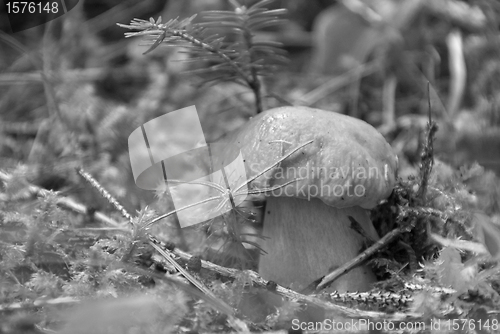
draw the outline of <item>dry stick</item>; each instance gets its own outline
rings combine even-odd
[[[370,257],[383,248],[403,233],[408,231],[408,227],[400,227],[391,231],[355,258],[349,261],[340,267],[326,275],[318,285],[316,290],[320,290],[325,288],[331,283],[338,278],[354,268],[360,265]]]
[[[398,245],[404,249],[407,253],[409,258],[409,261],[408,261],[411,272],[415,272],[418,268],[418,262],[416,257],[415,252],[411,246],[404,242],[400,240],[398,240]],[[353,229],[359,234],[367,241],[373,244],[375,242],[362,228],[359,224],[353,217],[349,216],[348,217],[351,222],[351,228]]]

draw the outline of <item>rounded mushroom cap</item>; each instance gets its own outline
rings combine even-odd
[[[222,140],[223,151],[215,153],[216,163],[232,161],[241,152],[245,164],[247,180],[274,164],[285,155],[301,145],[313,141],[297,151],[249,184],[249,189],[275,188],[293,180],[297,180],[266,195],[296,197],[305,199],[318,198],[328,205],[341,208],[359,206],[369,209],[375,206],[381,200],[389,196],[395,184],[397,168],[397,157],[390,146],[379,132],[365,121],[333,112],[305,107],[281,107],[268,110],[253,118],[239,129],[231,133]]]

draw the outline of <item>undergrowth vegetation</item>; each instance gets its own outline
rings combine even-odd
[[[127,37],[144,37],[148,46],[139,46],[136,38],[107,41],[99,33],[137,10],[138,14],[153,15],[143,8],[120,7],[89,20],[80,5],[57,20],[13,36],[0,32],[0,295],[0,333],[156,333],[261,332],[293,329],[294,320],[363,319],[378,323],[431,325],[439,320],[441,332],[492,333],[500,331],[500,176],[472,160],[453,165],[453,159],[438,159],[438,148],[447,146],[434,140],[447,131],[444,119],[434,119],[431,105],[422,127],[400,125],[386,135],[400,157],[401,175],[391,197],[372,211],[374,223],[382,239],[363,251],[379,280],[370,292],[327,293],[320,289],[306,295],[264,280],[255,271],[260,250],[258,246],[262,202],[249,202],[241,207],[232,207],[228,214],[189,228],[181,229],[168,191],[160,186],[156,192],[138,189],[132,176],[127,143],[129,134],[144,123],[166,113],[196,104],[207,140],[211,142],[243,124],[249,117],[274,106],[289,104],[309,89],[312,83],[286,68],[287,54],[279,42],[259,37],[261,31],[271,32],[284,22],[286,9],[269,9],[273,1],[263,0],[246,7],[234,0],[226,10],[211,11],[182,17],[139,19],[115,27]],[[500,51],[499,43],[480,44],[473,50],[489,61],[469,65],[477,70],[466,93],[472,95],[467,107],[474,110],[479,131],[498,130],[498,93],[494,74],[500,62],[489,54]],[[428,332],[421,327],[408,328],[407,333]],[[340,93],[341,103],[350,104],[344,92]],[[306,327],[301,330],[315,332],[317,328]]]

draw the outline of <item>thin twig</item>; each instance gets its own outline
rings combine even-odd
[[[220,200],[222,196],[214,196],[198,202],[194,203],[192,203],[183,207],[176,209],[173,210],[167,213],[154,218],[154,219],[148,222],[145,226],[145,228],[148,228],[157,222],[161,220],[179,212],[193,207],[199,205],[216,200]]]
[[[356,267],[360,265],[364,262],[370,257],[386,246],[402,234],[408,231],[408,227],[400,227],[395,229],[388,233],[374,244],[368,248],[360,254],[355,258],[349,261],[340,267],[326,275],[318,285],[316,289],[320,290],[325,288],[335,280],[349,271]]]

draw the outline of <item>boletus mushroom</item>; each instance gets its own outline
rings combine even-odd
[[[248,189],[274,189],[267,196],[263,225],[263,240],[259,243],[265,253],[260,256],[259,272],[264,278],[296,290],[301,290],[339,266],[356,257],[363,247],[364,237],[351,226],[350,216],[361,226],[367,236],[375,240],[379,238],[370,218],[370,210],[391,194],[396,178],[397,158],[383,136],[370,125],[361,120],[333,112],[305,107],[282,107],[268,110],[258,115],[223,140],[225,147],[221,158],[233,157],[241,151],[244,161],[248,180],[256,175],[302,144],[312,141],[251,182]],[[375,280],[374,275],[368,267],[360,266],[334,281],[329,289],[340,291],[367,291]]]

